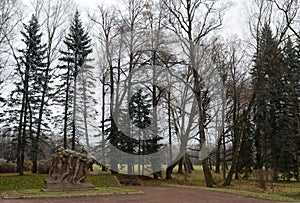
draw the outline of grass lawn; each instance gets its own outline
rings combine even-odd
[[[36,174],[32,174],[28,172],[24,174],[26,175],[20,176],[17,174],[0,174],[0,195],[1,191],[6,193],[2,193],[7,197],[30,196],[38,197],[47,196],[67,196],[98,195],[115,195],[124,194],[139,193],[140,191],[132,189],[120,188],[114,176],[108,175],[110,174],[92,175],[87,177],[87,181],[97,187],[97,190],[91,190],[59,192],[45,192],[41,191],[44,185],[44,181],[47,177],[47,175]]]

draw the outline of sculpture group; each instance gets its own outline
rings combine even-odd
[[[53,155],[52,155],[50,168],[48,177],[46,181],[46,189],[74,189],[83,187],[87,187],[89,188],[94,186],[86,183],[86,179],[88,171],[96,161],[94,157],[90,155],[86,154],[78,153],[72,150],[61,148],[57,149]]]

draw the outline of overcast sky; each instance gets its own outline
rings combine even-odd
[[[241,37],[242,37],[245,31],[245,27],[243,25],[243,14],[244,9],[243,8],[243,2],[245,2],[245,0],[220,0],[223,1],[231,1],[232,5],[226,13],[224,20],[224,34],[227,35],[233,34],[237,34]],[[74,0],[78,5],[84,7],[88,8],[92,8],[99,4],[105,3],[106,4],[112,4],[110,5],[116,4],[121,1],[115,0]]]
[[[245,10],[246,10],[243,5],[249,1],[246,0],[220,0],[221,3],[228,2],[232,2],[232,6],[227,10],[224,18],[223,27],[223,34],[229,36],[233,34],[237,34],[240,38],[244,38],[244,37],[247,32],[247,24],[245,18]],[[120,4],[120,0],[74,0],[78,6],[82,9],[82,16],[84,16],[84,10],[87,9],[92,9],[96,7],[98,5],[104,4],[115,5]],[[28,3],[31,1],[29,0],[23,0],[23,2]]]

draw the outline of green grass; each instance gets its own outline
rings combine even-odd
[[[133,189],[121,188],[108,187],[102,188],[97,188],[97,190],[90,190],[74,191],[48,192],[44,192],[40,190],[36,189],[18,190],[9,190],[5,192],[5,196],[8,197],[20,197],[18,196],[27,197],[44,197],[71,196],[77,196],[104,195],[117,195],[124,194],[139,193],[139,191]]]
[[[27,172],[22,177],[17,174],[0,174],[0,195],[1,191],[5,191],[5,195],[9,197],[14,196],[12,197],[21,196],[32,196],[36,197],[49,196],[58,196],[60,195],[65,196],[69,196],[76,195],[74,196],[99,195],[114,195],[140,192],[137,190],[124,188],[120,188],[114,176],[105,173],[97,175],[91,175],[87,177],[87,181],[97,187],[97,190],[68,191],[56,192],[44,192],[40,190],[44,187],[44,181],[47,177],[47,175],[35,174],[29,173],[31,172]]]
[[[0,190],[11,190],[30,189],[39,189],[43,188],[44,184],[44,181],[47,177],[47,175],[25,173],[25,175],[21,176],[17,174],[0,174]],[[87,176],[87,181],[97,187],[118,187],[118,183],[114,177],[108,174],[102,174],[98,175]]]
[[[47,177],[47,175],[33,174],[25,173],[25,175],[21,176],[20,176],[17,174],[0,174],[0,190],[11,190],[30,189],[41,189],[44,185],[44,181]]]

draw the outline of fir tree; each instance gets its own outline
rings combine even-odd
[[[249,118],[245,124],[245,126],[246,126],[244,131],[243,138],[241,144],[238,161],[237,166],[237,172],[244,172],[244,178],[248,180],[249,174],[254,166],[254,156],[253,158],[254,150],[254,142],[253,133],[254,127],[252,122]]]
[[[65,38],[64,43],[66,46],[66,50],[61,52],[63,56],[59,59],[67,64],[61,67],[66,70],[63,77],[64,77],[66,81],[64,85],[66,86],[65,90],[65,101],[64,124],[64,146],[67,147],[66,141],[67,139],[68,114],[70,105],[70,101],[73,108],[72,113],[72,149],[75,149],[76,135],[76,114],[77,102],[76,104],[77,96],[77,85],[78,75],[81,70],[82,66],[87,62],[89,53],[92,53],[91,44],[91,40],[87,33],[84,29],[81,21],[80,16],[78,11],[76,11],[75,15],[72,21],[69,33]],[[73,97],[71,102],[70,97]]]
[[[284,178],[290,179],[290,172],[295,170],[297,179],[299,172],[299,166],[297,162],[297,138],[299,135],[299,107],[300,85],[300,57],[298,49],[298,45],[294,46],[294,45],[290,37],[289,37],[285,45],[284,53],[285,73],[283,78],[286,91],[284,95],[285,95],[285,102],[281,102],[284,107],[284,111],[280,111],[284,116],[282,121],[281,132],[282,135],[280,152],[279,159],[279,166],[280,170],[284,173]]]
[[[256,168],[260,169],[264,166],[273,169],[273,180],[277,180],[279,171],[283,169],[284,162],[282,157],[282,153],[286,154],[285,152],[289,147],[290,134],[293,134],[291,114],[291,101],[288,92],[287,83],[285,79],[287,73],[286,66],[283,62],[283,53],[279,46],[279,42],[273,36],[270,27],[266,24],[263,28],[261,34],[257,53],[255,59],[255,66],[252,73],[253,77],[253,86],[255,87],[256,95],[254,109],[254,115],[255,133],[254,133],[256,152]]]
[[[36,107],[40,107],[40,97],[39,93],[41,86],[43,82],[43,72],[45,65],[44,61],[46,52],[45,45],[41,41],[42,33],[39,33],[40,27],[37,18],[33,15],[28,25],[23,24],[25,31],[21,32],[24,38],[22,40],[25,44],[26,47],[20,51],[22,55],[20,58],[18,69],[18,73],[21,78],[21,82],[17,84],[17,89],[16,93],[20,93],[22,98],[21,106],[21,110],[19,112],[19,117],[17,147],[17,154],[18,172],[23,175],[24,167],[25,151],[26,145],[28,141],[28,134],[33,135],[34,133],[35,125],[38,119],[38,113],[35,111]]]
[[[153,103],[153,97],[150,97],[150,94],[145,93],[143,89],[139,89],[131,98],[129,105],[129,112],[132,123],[139,129],[142,129],[143,134],[139,133],[140,137],[138,141],[138,151],[137,149],[139,155],[147,155],[156,153],[162,146],[159,142],[162,138],[157,134],[158,130],[156,126],[150,127],[152,123],[154,118],[151,112],[153,111],[152,107]],[[155,157],[150,160],[154,177],[157,178],[156,172],[160,170],[158,167],[159,163],[159,157]]]
[[[131,98],[129,105],[129,113],[133,124],[139,128],[144,129],[150,126],[151,124],[151,114],[150,116],[151,110],[151,99],[149,99],[149,94],[143,95],[143,89],[139,89]]]

